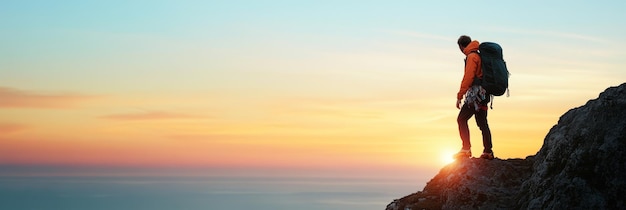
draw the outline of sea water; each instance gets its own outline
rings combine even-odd
[[[162,210],[191,210],[226,209],[245,210],[249,209],[266,210],[296,209],[301,210],[380,210],[393,200],[422,189],[427,180],[421,179],[377,178],[363,178],[303,177],[288,177],[274,176],[270,177],[180,176],[1,176],[0,181],[0,209],[15,210]]]

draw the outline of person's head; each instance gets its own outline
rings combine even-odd
[[[463,36],[460,36],[457,42],[458,45],[460,50],[463,52],[466,47],[471,43],[471,39],[470,37],[466,35],[461,35]]]

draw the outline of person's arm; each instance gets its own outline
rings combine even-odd
[[[466,65],[465,66],[464,75],[461,83],[459,92],[457,94],[457,100],[462,100],[463,96],[471,86],[474,80],[475,75],[478,68],[479,60],[480,59],[478,54],[474,53],[470,53],[467,57]]]

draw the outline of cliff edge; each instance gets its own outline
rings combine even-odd
[[[420,191],[396,200],[387,205],[386,210],[451,209],[626,209],[626,82],[616,87],[609,87],[595,99],[589,101],[583,106],[572,109],[561,116],[558,122],[548,133],[541,148],[536,155],[521,159],[493,160],[475,159],[459,160],[446,166]]]

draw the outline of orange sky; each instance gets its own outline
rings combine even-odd
[[[165,167],[303,168],[314,170],[341,168],[395,167],[404,168],[439,168],[445,164],[445,158],[460,148],[455,119],[457,111],[443,96],[428,95],[432,100],[419,100],[421,93],[417,92],[407,96],[381,95],[348,99],[334,98],[304,98],[284,99],[237,96],[221,98],[217,96],[179,95],[135,100],[130,97],[56,93],[43,93],[5,88],[2,95],[8,102],[0,112],[4,123],[0,125],[2,145],[0,151],[2,164],[116,165],[122,166]],[[536,104],[526,103],[521,90],[511,98],[496,97],[494,108],[489,114],[496,154],[500,158],[524,157],[533,154],[538,150],[547,131],[569,107],[584,103],[584,99],[562,101],[563,106],[551,101]],[[479,130],[470,122],[475,154],[481,151]]]

